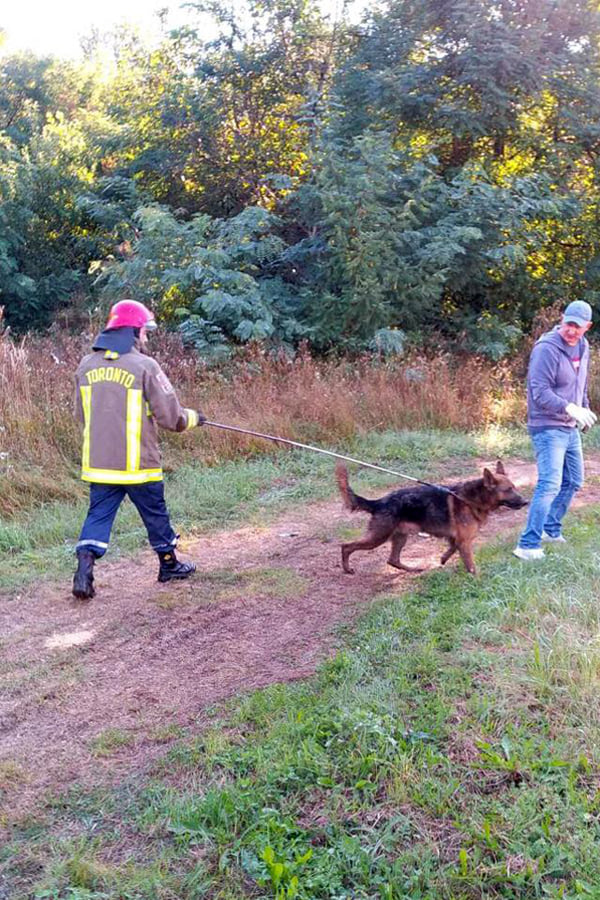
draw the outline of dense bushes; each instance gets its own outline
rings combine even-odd
[[[462,337],[468,350],[498,359],[511,350],[539,310],[561,298],[585,297],[594,305],[600,289],[598,179],[600,121],[599,16],[591,0],[509,3],[500,0],[388,0],[384,9],[368,11],[360,25],[330,21],[304,0],[248,0],[249,12],[233,17],[214,5],[216,40],[203,42],[191,7],[190,28],[168,35],[150,54],[135,35],[122,33],[113,40],[113,69],[101,69],[99,47],[88,44],[88,60],[81,66],[30,57],[6,58],[0,65],[0,300],[13,330],[38,327],[91,291],[91,305],[128,293],[150,302],[204,354],[223,359],[237,346],[257,339],[288,348],[307,340],[317,351],[396,348],[403,336],[426,343],[432,329],[452,340]]]

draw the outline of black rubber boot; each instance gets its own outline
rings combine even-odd
[[[179,580],[186,579],[196,571],[196,566],[192,563],[179,562],[174,551],[168,552],[159,552],[160,568],[159,567],[158,581],[163,583],[173,580]]]
[[[93,552],[83,549],[77,551],[78,567],[74,575],[72,594],[79,599],[91,599],[95,596],[93,570],[96,557]]]

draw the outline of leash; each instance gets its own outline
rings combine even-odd
[[[445,486],[431,483],[387,468],[321,448],[277,436],[257,432],[239,427],[206,420],[203,425],[230,431],[296,447],[357,464],[361,466],[384,472],[406,480],[436,489],[453,496],[462,502],[474,507],[472,503]]]

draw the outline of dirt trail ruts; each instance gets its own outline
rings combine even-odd
[[[38,583],[14,599],[0,599],[0,633],[2,637],[0,713],[0,785],[4,808],[0,818],[7,826],[46,794],[72,786],[113,782],[148,765],[183,728],[204,723],[206,708],[240,692],[309,676],[335,646],[336,627],[354,620],[378,594],[404,591],[419,575],[395,572],[386,565],[387,547],[354,556],[356,576],[342,574],[339,557],[339,530],[364,527],[365,516],[351,516],[337,499],[292,509],[268,527],[247,527],[207,535],[182,547],[181,556],[195,560],[199,571],[192,581],[159,586],[154,553],[142,553],[132,560],[100,562],[96,568],[97,597],[88,604],[72,600],[69,584]],[[414,537],[402,556],[409,565],[437,568],[445,544],[431,538]],[[523,525],[525,511],[502,510],[492,516],[479,536],[480,543]],[[574,505],[600,502],[600,457],[586,457],[589,480]],[[520,488],[535,481],[535,465],[518,460],[507,461],[507,472]]]

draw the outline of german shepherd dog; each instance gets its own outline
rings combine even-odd
[[[355,572],[349,565],[349,555],[358,550],[371,550],[390,540],[391,546],[388,564],[398,569],[408,571],[421,571],[407,566],[400,562],[400,554],[411,534],[422,532],[447,539],[449,544],[441,559],[442,566],[458,551],[469,574],[476,574],[472,546],[479,529],[486,521],[490,513],[502,506],[519,509],[529,502],[521,496],[506,474],[502,463],[498,461],[495,474],[485,467],[482,477],[452,484],[447,486],[453,493],[448,493],[437,487],[423,485],[396,490],[379,499],[366,499],[354,493],[349,485],[347,468],[341,463],[336,464],[336,479],[346,507],[352,511],[362,510],[370,513],[371,517],[366,534],[361,540],[341,544],[343,571],[351,575]]]

